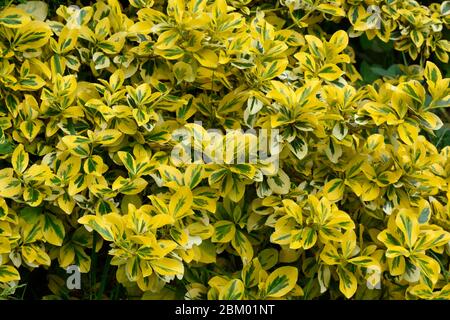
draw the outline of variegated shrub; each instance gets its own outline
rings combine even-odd
[[[445,70],[449,52],[450,1],[425,5],[413,0],[260,0],[99,0],[89,3],[67,3],[49,11],[46,2],[30,1],[3,7],[0,18],[0,297],[14,297],[33,283],[29,274],[43,269],[48,283],[38,298],[53,299],[87,298],[236,299],[450,299],[450,148],[433,137],[445,127],[445,108],[450,106],[449,80]],[[396,56],[396,71],[367,82],[362,73],[358,37],[391,45]],[[238,159],[240,151],[262,150],[261,132],[271,139],[271,159]],[[67,267],[76,266],[83,276],[80,291],[66,287]],[[216,161],[228,138],[237,143],[225,149],[224,161]]]

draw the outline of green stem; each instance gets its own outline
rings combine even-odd
[[[27,284],[25,284],[22,292],[21,299],[22,300],[24,300],[25,292],[27,288]]]
[[[294,22],[295,23],[291,25],[286,29],[289,29],[296,25],[301,29],[302,29],[301,25],[299,24],[299,20],[294,16],[291,10],[289,10],[289,14],[291,18]],[[305,17],[309,16],[308,15],[307,13],[305,16],[300,19],[301,20]]]
[[[111,295],[111,300],[118,300],[118,297],[120,288],[120,284],[117,283],[114,288]]]
[[[102,274],[101,279],[101,284],[99,290],[97,294],[97,299],[100,300],[101,300],[106,286],[107,279],[108,279],[110,264],[112,257],[113,256],[108,255],[105,264]]]
[[[405,53],[404,51],[400,52],[402,53],[403,62],[405,66],[408,66],[408,63],[406,58]]]
[[[308,282],[305,288],[304,295],[303,299],[306,300],[308,300],[309,293],[311,289],[312,284],[315,278],[313,277],[311,277]]]
[[[93,240],[91,256],[91,268],[90,273],[91,283],[90,298],[91,300],[95,299],[95,294],[96,276],[97,256],[96,252],[97,234],[95,231],[93,234]]]

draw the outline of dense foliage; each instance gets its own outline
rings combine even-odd
[[[449,51],[450,1],[435,3],[410,0],[284,0],[274,1],[230,0],[100,0],[79,2],[55,1],[48,4],[38,1],[6,3],[0,13],[0,296],[12,298],[63,299],[171,298],[202,299],[450,299],[450,153],[446,107],[450,106],[448,69]],[[67,268],[76,265],[82,274],[81,290],[66,287]],[[269,156],[239,162],[241,152],[267,151],[259,136],[266,134]]]

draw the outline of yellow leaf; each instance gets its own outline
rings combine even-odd
[[[36,49],[41,47],[45,45],[48,41],[52,32],[48,24],[41,21],[32,21],[18,29],[15,37],[12,44],[14,50],[19,51],[24,51],[28,49]]]
[[[70,29],[66,27],[64,27],[61,31],[58,41],[59,42],[58,51],[59,54],[65,54],[74,49],[77,43],[78,36],[79,34],[79,30],[77,29]]]
[[[61,246],[63,242],[65,235],[65,229],[62,221],[53,215],[49,214],[44,214],[41,218],[42,230],[44,238],[47,242],[57,246]]]
[[[340,264],[341,258],[338,252],[336,247],[330,243],[327,243],[320,254],[320,259],[328,265],[335,265]]]
[[[420,228],[417,217],[412,210],[405,209],[401,209],[398,214],[395,220],[397,226],[403,234],[407,245],[412,248],[416,242],[420,232]]]
[[[429,61],[427,61],[426,64],[424,71],[424,75],[427,80],[428,81],[432,83],[436,83],[441,80],[442,80],[442,75],[439,69],[433,62]]]
[[[236,228],[233,222],[224,220],[223,220],[216,222],[214,225],[214,233],[211,239],[212,242],[228,243],[229,242],[234,238],[236,230]]]
[[[184,0],[169,0],[167,6],[167,11],[168,15],[174,17],[177,22],[178,23],[182,23],[183,15],[183,14],[185,10],[185,4]]]
[[[193,201],[193,196],[190,188],[184,186],[179,188],[176,192],[171,198],[169,205],[169,211],[172,216],[176,219],[180,218],[190,211]]]
[[[13,177],[13,169],[11,168],[6,168],[1,170],[0,171],[0,197],[8,198],[12,198],[18,196],[22,193],[22,188],[20,180],[17,179]]]
[[[59,207],[67,214],[71,214],[74,208],[76,203],[75,202],[71,197],[69,194],[65,193],[64,194],[58,197],[57,202]]]
[[[306,227],[301,230],[298,230],[292,231],[291,235],[291,239],[290,248],[293,249],[297,249],[302,248],[305,250],[307,250],[311,248],[316,244],[317,238],[317,233],[315,229],[308,227]]]
[[[87,183],[87,177],[83,174],[77,174],[74,178],[70,180],[68,188],[68,193],[71,197],[72,196],[82,191],[87,188],[88,184]]]
[[[337,271],[339,278],[340,282],[339,283],[339,287],[340,291],[344,294],[347,299],[350,299],[355,293],[357,289],[357,281],[355,275],[344,267],[338,266]]]
[[[93,132],[93,141],[102,145],[106,145],[107,146],[115,144],[122,136],[122,134],[119,130],[111,129],[108,129],[97,132]]]
[[[52,176],[51,170],[50,169],[47,165],[43,164],[37,165],[39,164],[34,164],[24,173],[23,177],[26,183],[27,182],[44,182]]]
[[[190,64],[180,61],[173,66],[173,72],[175,76],[178,81],[179,82],[183,81],[183,80],[187,82],[194,82],[196,77]]]
[[[317,8],[318,10],[330,15],[335,16],[341,16],[341,17],[345,16],[345,12],[343,9],[330,4],[323,3],[317,6]]]
[[[398,256],[394,258],[388,258],[387,260],[390,274],[393,276],[399,276],[405,273],[406,267],[406,262],[404,257],[402,256]]]
[[[79,173],[81,166],[81,161],[79,157],[71,156],[69,158],[63,161],[60,165],[56,174],[64,180],[69,180]]]
[[[18,271],[13,266],[7,265],[0,265],[0,283],[5,283],[13,281],[17,281],[20,280],[20,275]]]
[[[59,257],[58,257],[60,264],[60,265],[62,268],[66,268],[68,266],[74,261],[75,255],[75,251],[72,244],[67,244],[63,246],[62,246],[59,252]]]
[[[378,197],[380,190],[380,189],[375,183],[367,181],[366,181],[361,184],[362,189],[361,198],[364,201],[370,201],[374,200]]]
[[[202,49],[194,53],[194,56],[201,65],[208,68],[217,68],[219,59],[216,53],[213,51],[209,49]]]
[[[97,232],[102,236],[102,238],[108,241],[114,241],[114,234],[111,229],[111,226],[104,220],[103,216],[90,215],[86,215],[78,219],[78,223],[85,225],[86,225]]]
[[[339,67],[334,64],[325,64],[318,72],[318,76],[328,81],[333,81],[337,79],[345,73],[339,68]]]
[[[20,143],[15,149],[12,155],[11,161],[14,171],[19,175],[23,173],[28,166],[29,161],[29,157],[28,153],[24,150],[24,146]]]
[[[184,268],[183,263],[179,260],[164,257],[160,259],[152,261],[150,263],[155,272],[163,276],[168,276],[183,275],[184,273]]]
[[[334,52],[338,52],[337,53],[342,51],[347,47],[349,39],[348,36],[347,32],[343,31],[344,30],[339,30],[333,34],[329,42]]]
[[[305,40],[306,40],[308,44],[309,50],[316,58],[323,61],[325,57],[325,55],[323,43],[320,39],[315,36],[311,35],[305,35]]]
[[[219,300],[240,300],[243,298],[245,289],[242,280],[238,279],[234,279],[229,282],[225,286],[221,288],[219,295]]]
[[[0,14],[0,24],[8,28],[18,28],[22,27],[30,22],[31,20],[30,16],[23,11],[23,10],[16,8],[7,8],[3,10],[2,10]]]
[[[441,269],[439,263],[434,259],[422,253],[420,253],[415,255],[412,259],[413,263],[419,268],[421,273],[427,277],[429,279],[430,279],[433,284],[437,283],[438,280],[441,272]]]
[[[137,194],[139,193],[147,186],[148,182],[142,178],[139,177],[135,178],[125,178],[121,176],[120,176],[113,182],[112,189],[112,190],[117,191],[124,194],[131,195]]]
[[[70,152],[74,155],[78,156],[82,158],[88,157],[90,153],[90,146],[91,140],[88,138],[81,136],[66,136],[61,139],[61,140],[67,147]]]
[[[43,21],[46,19],[48,12],[48,4],[43,1],[28,1],[25,3],[21,3],[16,6],[16,8],[24,10],[27,13],[32,16],[34,20]]]
[[[172,224],[176,221],[174,219],[171,215],[165,214],[159,214],[152,216],[149,220],[149,227],[152,229],[157,229],[168,224]]]
[[[345,185],[344,180],[340,179],[333,179],[326,183],[323,189],[324,194],[327,199],[333,202],[341,200],[344,194],[345,189]]]
[[[254,251],[251,243],[248,238],[242,231],[238,230],[236,230],[235,235],[232,240],[231,242],[232,246],[237,252],[241,258],[244,264],[250,262],[253,257]]]
[[[263,80],[270,80],[280,75],[285,71],[288,64],[289,63],[288,59],[278,59],[273,61],[266,64],[259,77]]]
[[[162,180],[165,185],[171,188],[176,188],[177,184],[178,186],[182,185],[183,177],[181,173],[177,168],[167,165],[162,165],[158,167],[158,170]]]
[[[155,43],[155,47],[161,50],[164,50],[169,49],[176,45],[177,42],[180,37],[179,33],[173,30],[169,30],[160,34],[160,35],[156,44]]]
[[[24,188],[23,194],[23,198],[25,202],[27,202],[28,205],[32,207],[36,207],[40,205],[42,202],[45,196],[40,190],[33,187],[28,186]]]
[[[279,298],[285,295],[291,291],[295,287],[298,277],[298,270],[296,267],[287,266],[278,268],[269,275],[265,282],[264,290],[267,297]]]
[[[40,131],[40,130],[43,126],[43,122],[39,120],[35,119],[37,120],[33,120],[23,121],[20,125],[20,129],[23,134],[28,141],[33,141],[36,137]]]
[[[100,156],[96,155],[94,155],[87,158],[84,162],[83,169],[86,174],[92,174],[96,176],[101,176],[104,171],[104,166],[103,160]]]
[[[292,200],[290,199],[283,199],[282,202],[285,210],[287,214],[295,219],[300,224],[302,224],[303,221],[302,210],[299,205]]]

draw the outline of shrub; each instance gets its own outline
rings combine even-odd
[[[373,299],[448,299],[450,295],[449,271],[450,237],[450,148],[433,137],[443,128],[444,109],[450,105],[449,82],[442,64],[448,63],[450,2],[421,5],[415,0],[348,1],[134,0],[122,4],[115,0],[100,0],[78,6],[50,3],[51,15],[45,2],[32,1],[4,7],[0,14],[0,83],[0,288],[5,296],[15,297],[21,285],[34,286],[31,273],[43,269],[49,288],[39,288],[39,298],[52,299],[82,298],[293,299],[336,298]],[[83,275],[81,290],[68,290],[65,269],[75,265]],[[362,50],[376,47],[394,58],[392,66],[370,66],[370,61],[381,55]]]

